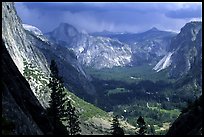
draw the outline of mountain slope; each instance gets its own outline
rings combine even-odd
[[[132,50],[133,56],[133,58],[131,63],[134,65],[140,65],[145,63],[149,63],[151,64],[157,62],[162,56],[166,54],[166,51],[169,49],[170,39],[176,35],[176,33],[166,31],[162,31],[154,27],[149,30],[141,33],[105,33],[103,32],[99,33],[95,33],[92,35],[97,36],[109,37],[109,38],[118,40],[121,42],[128,44]]]
[[[201,38],[202,32],[202,23],[200,22],[191,22],[189,23],[188,23],[182,28],[180,32],[177,36],[173,38],[168,52],[163,58],[153,69],[157,71],[158,71],[162,70],[166,68],[170,68],[169,75],[170,77],[175,78],[186,75],[195,65],[199,65],[202,59],[202,51],[201,53],[202,45],[202,36]]]
[[[170,50],[175,52],[172,56],[172,65],[169,67],[171,68],[170,73],[169,72],[170,77],[177,77],[182,76],[187,74],[194,65],[199,65],[198,62],[201,62],[202,58],[202,35],[202,31],[201,26],[202,28],[202,23],[200,22],[189,22],[191,23],[187,23],[181,30],[181,33],[175,38],[177,39],[172,40],[171,48]],[[179,65],[182,64],[184,65]]]
[[[28,37],[29,39],[36,48],[43,53],[49,63],[51,59],[55,59],[60,71],[60,75],[64,76],[63,77],[64,83],[67,88],[78,96],[90,102],[94,102],[94,97],[96,94],[96,92],[92,84],[90,83],[91,79],[85,72],[81,66],[78,62],[76,58],[76,56],[73,52],[73,51],[65,47],[49,41],[49,40],[44,37],[44,35],[40,36],[36,35],[32,33],[32,30],[28,30]]]
[[[122,43],[116,40],[113,40],[109,38],[98,37],[94,37],[90,36],[87,35],[87,36],[82,37],[80,41],[78,42],[76,47],[73,48],[78,58],[79,62],[87,66],[99,69],[104,68],[111,68],[115,66],[123,66],[128,65],[131,61],[132,56],[130,55],[132,54],[131,50],[128,45]]]
[[[175,36],[175,33],[170,32],[166,31],[162,31],[157,29],[158,28],[153,27],[153,28],[145,32],[132,34],[131,33],[119,34],[109,36],[110,38],[119,40],[120,41],[130,45],[133,55],[133,60],[131,63],[134,65],[141,65],[147,63],[151,64],[155,64],[162,56],[166,54],[166,52],[169,48],[169,46],[171,38]]]

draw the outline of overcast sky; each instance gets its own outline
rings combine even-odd
[[[109,3],[101,2],[15,2],[16,9],[18,14],[24,23],[32,25],[37,27],[45,33],[51,31],[58,26],[61,22],[65,22],[70,24],[76,27],[80,31],[92,32],[96,32],[105,30],[115,32],[131,32],[136,33],[145,31],[153,27],[156,27],[161,30],[166,30],[178,32],[187,22],[195,20],[200,21],[202,20],[202,3],[189,3],[179,2],[175,3],[171,3],[163,2],[165,3],[153,2],[126,2],[128,3],[120,2],[107,2]]]

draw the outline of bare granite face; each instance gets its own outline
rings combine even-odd
[[[2,40],[4,41],[6,49],[7,49],[12,59],[18,68],[22,75],[24,75],[25,63],[29,63],[36,67],[36,69],[43,73],[44,76],[47,77],[49,76],[49,70],[47,61],[44,55],[33,45],[31,41],[29,41],[28,36],[25,30],[23,29],[22,24],[20,19],[17,15],[14,5],[14,3],[8,2],[3,2],[2,5]],[[48,105],[48,101],[46,98],[42,98],[38,95],[41,94],[40,84],[35,82],[31,79],[32,80],[28,80],[32,90],[36,96],[38,96],[41,104],[45,107],[49,106]],[[49,94],[43,93],[42,94],[48,95],[49,97]]]

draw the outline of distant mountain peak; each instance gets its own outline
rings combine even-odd
[[[61,23],[60,23],[58,27],[61,28],[67,28],[71,27],[72,28],[76,28],[70,24],[63,22]]]
[[[67,45],[71,44],[80,32],[73,26],[67,23],[61,22],[63,23],[61,23],[54,29],[50,32],[49,32],[45,35],[50,39],[51,37],[55,38],[58,42],[62,42],[62,43],[66,42],[66,46]]]
[[[153,27],[148,31],[161,31],[155,27]]]
[[[109,32],[111,31],[105,30],[101,31],[104,32]]]

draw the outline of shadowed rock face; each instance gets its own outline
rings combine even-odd
[[[203,108],[202,101],[202,96],[200,96],[200,98],[194,102],[191,106],[184,110],[172,125],[166,135],[198,135],[202,135],[202,106]]]
[[[8,120],[14,124],[15,125],[14,130],[9,134],[22,135],[37,135],[46,134],[50,132],[52,127],[49,123],[49,121],[45,115],[45,111],[33,93],[28,83],[25,79],[21,74],[11,58],[8,52],[5,47],[4,43],[2,43],[2,53],[1,72],[2,70],[1,82],[3,87],[2,94],[2,117]]]

